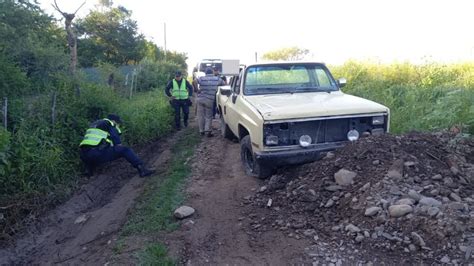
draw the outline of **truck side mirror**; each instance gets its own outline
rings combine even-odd
[[[337,81],[337,83],[339,87],[340,88],[344,87],[347,83],[347,82],[345,78],[339,78]]]
[[[230,87],[220,87],[219,89],[221,94],[227,96],[228,98],[231,94],[232,93]]]

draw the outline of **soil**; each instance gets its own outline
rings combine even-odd
[[[220,137],[205,138],[196,152],[193,167],[194,173],[190,180],[186,190],[188,197],[186,204],[196,209],[196,213],[189,220],[183,221],[180,229],[166,237],[172,256],[179,259],[180,264],[195,265],[280,265],[291,263],[302,263],[301,251],[308,245],[309,241],[292,239],[287,239],[281,231],[269,231],[257,235],[244,225],[249,217],[243,212],[246,208],[242,201],[246,197],[252,195],[259,186],[259,180],[245,175],[240,158],[240,144],[226,140]]]
[[[474,216],[474,149],[472,140],[444,134],[412,134],[365,139],[329,154],[323,159],[311,164],[281,169],[269,180],[260,180],[246,176],[240,158],[240,144],[219,137],[204,137],[190,162],[193,170],[185,189],[186,196],[185,205],[193,207],[197,211],[189,218],[178,221],[180,226],[176,231],[152,236],[133,236],[122,239],[120,254],[113,253],[120,229],[126,221],[128,212],[143,189],[144,181],[124,162],[113,163],[97,175],[68,201],[43,217],[17,240],[15,246],[0,251],[0,261],[10,264],[128,265],[137,263],[135,253],[151,241],[166,243],[170,255],[183,265],[279,265],[316,263],[331,265],[354,264],[393,264],[394,260],[403,264],[466,264],[472,261],[474,242],[473,220]],[[156,169],[166,169],[171,155],[170,148],[179,136],[179,132],[164,142],[151,144],[140,154]],[[387,208],[415,193],[420,197],[429,197],[440,202],[437,214],[431,217],[419,199],[408,202],[412,212],[398,218],[391,217]],[[333,175],[342,168],[357,174],[352,183],[346,186],[338,186]],[[368,207],[379,207],[378,212],[371,217],[364,214]],[[214,133],[218,136],[220,128],[216,120]]]
[[[46,265],[57,264],[78,265],[82,264],[95,265],[103,265],[112,254],[111,240],[117,240],[119,231],[126,220],[127,213],[133,205],[134,201],[141,193],[145,179],[139,177],[135,169],[130,166],[125,160],[121,159],[105,166],[84,185],[66,202],[37,220],[34,224],[30,226],[22,233],[17,235],[14,244],[4,249],[0,249],[0,258],[1,264],[33,264]],[[179,134],[163,142],[151,143],[144,148],[140,149],[138,153],[150,166],[158,170],[166,168],[170,155],[169,148]]]

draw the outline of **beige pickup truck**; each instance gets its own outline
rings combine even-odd
[[[241,145],[241,159],[248,175],[264,178],[269,177],[278,166],[305,163],[317,160],[322,152],[338,148],[350,141],[354,141],[364,136],[382,134],[389,131],[389,109],[378,103],[343,93],[341,89],[346,83],[345,79],[335,80],[326,66],[322,63],[310,62],[276,62],[250,65],[242,69],[239,75],[232,78],[230,85],[219,87],[216,100],[221,118],[221,132],[224,138],[238,138]]]

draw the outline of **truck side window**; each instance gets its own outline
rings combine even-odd
[[[235,76],[233,86],[232,88],[234,93],[237,94],[241,93],[240,92],[240,76]]]

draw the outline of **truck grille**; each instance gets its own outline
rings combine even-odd
[[[299,145],[299,138],[303,135],[309,135],[312,139],[314,144],[347,141],[347,134],[349,130],[354,129],[358,130],[361,135],[364,132],[370,132],[376,128],[384,128],[386,131],[386,125],[379,125],[375,126],[371,124],[372,117],[353,117],[349,118],[344,118],[320,120],[295,122],[289,122],[264,125],[264,143],[266,143],[266,137],[271,135],[278,137],[278,146]]]

